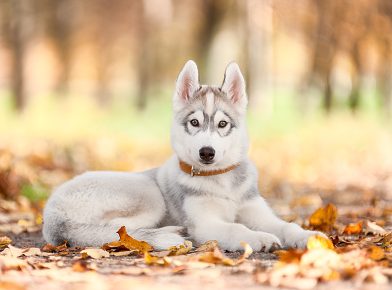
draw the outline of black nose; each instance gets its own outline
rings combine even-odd
[[[213,160],[213,159],[215,155],[215,150],[211,147],[202,147],[199,151],[199,155],[201,159],[205,161],[209,161]]]

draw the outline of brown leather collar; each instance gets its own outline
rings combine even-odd
[[[221,174],[226,173],[238,167],[238,164],[233,165],[224,169],[218,170],[204,171],[196,169],[192,166],[180,160],[179,162],[179,166],[182,171],[188,174],[193,177],[194,176],[210,176],[217,175]]]

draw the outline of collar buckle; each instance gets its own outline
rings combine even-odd
[[[196,175],[199,175],[200,174],[200,170],[195,168],[192,166],[191,169],[190,176],[192,177]]]

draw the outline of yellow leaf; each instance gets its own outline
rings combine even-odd
[[[173,256],[184,255],[188,253],[192,250],[193,246],[191,241],[185,241],[183,245],[173,246],[169,248],[168,249],[169,253],[168,254],[169,256]]]
[[[203,244],[198,247],[195,251],[198,252],[207,252],[212,251],[218,246],[218,242],[215,240],[210,240]]]
[[[253,251],[251,247],[246,243],[245,242],[241,242],[241,244],[244,248],[244,252],[242,256],[238,259],[234,260],[226,256],[220,251],[218,247],[216,247],[211,251],[205,253],[200,256],[199,257],[199,261],[207,263],[216,264],[218,264],[230,266],[234,266],[244,262],[251,254]]]
[[[120,249],[127,250],[137,250],[142,253],[152,251],[153,247],[146,242],[137,240],[128,235],[125,226],[122,226],[117,232],[120,238],[120,240],[105,244],[102,247],[102,249],[107,250],[111,249],[116,250]]]
[[[83,258],[92,257],[90,258],[96,259],[105,258],[110,256],[110,254],[106,251],[99,248],[89,248],[79,252],[81,253]]]
[[[159,257],[150,255],[150,253],[146,251],[145,253],[144,251],[144,260],[147,265],[153,265],[166,266],[170,266],[171,264],[171,259],[167,257]]]
[[[343,234],[353,235],[354,234],[360,234],[362,231],[363,222],[361,221],[359,222],[354,224],[350,224],[346,226],[343,232]]]
[[[378,261],[384,259],[385,255],[385,253],[383,249],[377,246],[371,246],[369,250],[369,257],[373,260]]]
[[[3,237],[0,237],[0,249],[1,249],[9,245],[12,241],[9,237],[5,236],[1,236]]]
[[[317,209],[310,217],[309,220],[309,225],[314,229],[320,230],[323,231],[331,231],[335,223],[337,216],[337,208],[332,204],[327,204],[325,207]]]
[[[315,235],[310,237],[309,236],[307,243],[307,248],[308,250],[317,249],[334,249],[334,246],[331,240],[323,237],[321,236]]]

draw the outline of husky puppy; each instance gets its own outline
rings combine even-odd
[[[232,62],[227,66],[222,87],[199,85],[198,70],[194,61],[188,61],[180,73],[177,81],[173,99],[174,118],[172,123],[171,140],[175,154],[161,167],[138,173],[118,172],[87,172],[61,185],[53,192],[46,205],[44,212],[43,234],[46,241],[53,244],[59,244],[66,240],[72,245],[85,246],[98,246],[117,239],[116,231],[123,225],[135,239],[146,241],[156,249],[164,249],[184,242],[184,238],[181,234],[184,228],[192,240],[201,243],[215,239],[223,249],[233,251],[241,249],[240,242],[245,241],[256,251],[263,250],[267,251],[274,247],[305,247],[309,236],[324,234],[317,232],[304,230],[296,224],[286,222],[277,217],[261,196],[258,189],[258,175],[255,167],[247,157],[248,141],[245,119],[247,100],[244,79],[237,64]]]

